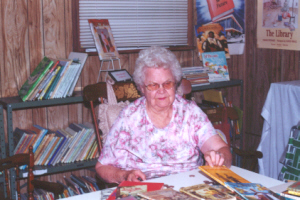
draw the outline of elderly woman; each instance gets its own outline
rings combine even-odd
[[[136,64],[133,78],[138,88],[143,96],[132,103],[122,110],[112,127],[108,135],[101,154],[95,168],[98,175],[107,182],[114,183],[119,183],[125,180],[132,181],[138,181],[195,169],[199,166],[203,164],[202,153],[207,165],[214,166],[226,165],[230,168],[232,157],[229,147],[218,135],[207,117],[199,107],[192,101],[187,100],[175,93],[182,77],[181,67],[174,54],[165,48],[159,47],[151,47],[140,52]]]

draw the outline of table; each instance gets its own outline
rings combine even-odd
[[[262,134],[260,143],[257,149],[263,153],[263,158],[259,160],[259,173],[266,176],[272,177],[277,179],[280,171],[283,165],[279,161],[283,153],[288,142],[291,127],[296,125],[300,120],[300,80],[295,81],[283,82],[276,83],[272,83],[270,88],[264,105],[261,114],[264,119]]]
[[[153,179],[146,181],[149,182],[162,182],[168,185],[173,185],[175,190],[179,191],[180,187],[185,187],[194,185],[204,183],[203,181],[208,180],[210,180],[204,173],[197,169],[190,171],[181,173],[163,177]],[[269,188],[277,186],[283,184],[281,181],[265,176],[234,166],[233,165],[230,169],[239,175],[243,177],[251,182],[256,183],[260,183],[265,186]],[[71,200],[94,199],[99,200],[101,199],[101,191],[95,191],[97,192],[93,192],[70,197],[64,199]]]

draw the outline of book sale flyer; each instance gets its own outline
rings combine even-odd
[[[218,24],[223,27],[222,34],[226,39],[230,55],[238,55],[243,54],[244,50],[245,42],[245,0],[196,0],[197,18],[197,23],[195,27],[196,31],[196,36],[198,39],[201,32],[197,31],[198,28],[203,26],[204,27],[208,25],[214,24]]]
[[[299,0],[257,0],[257,48],[281,49],[294,50],[300,50],[300,33],[298,25],[299,20],[300,20],[298,12]]]

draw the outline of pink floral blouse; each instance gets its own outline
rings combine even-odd
[[[101,154],[98,160],[102,165],[112,165],[119,168],[128,170],[139,169],[146,174],[147,179],[191,170],[196,168],[203,163],[200,153],[200,149],[206,140],[217,133],[208,119],[205,113],[192,101],[187,100],[176,94],[173,106],[173,115],[169,124],[163,129],[157,128],[152,124],[145,107],[146,101],[145,97],[141,97],[123,109],[111,128],[106,140]]]

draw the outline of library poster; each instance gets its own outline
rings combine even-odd
[[[298,10],[299,0],[258,0],[257,5],[257,47],[260,48],[281,49],[294,50],[300,50],[300,32],[299,28],[298,23],[300,19],[299,17]]]
[[[245,0],[196,0],[197,18],[197,25],[195,26],[200,26],[213,23],[218,23],[224,27],[226,34],[227,42],[230,55],[238,55],[243,54],[244,50],[245,42]],[[197,38],[197,32],[196,35]]]

